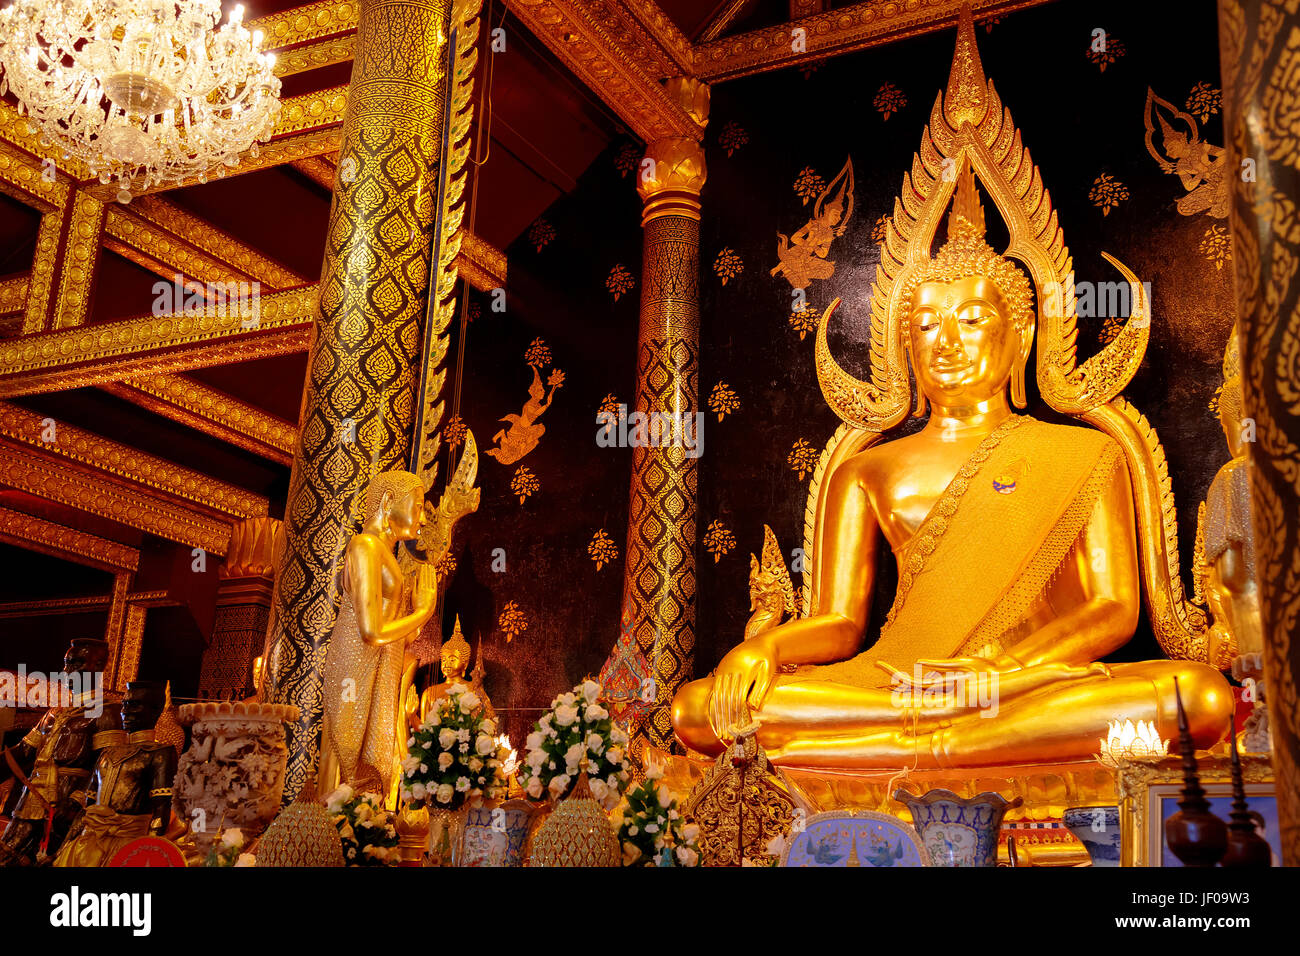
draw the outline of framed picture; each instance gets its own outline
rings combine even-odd
[[[1183,779],[1181,758],[1172,757],[1122,761],[1117,772],[1117,789],[1120,802],[1121,866],[1181,867],[1181,863],[1165,844],[1165,822],[1179,810]],[[1274,865],[1281,865],[1281,845],[1273,773],[1269,759],[1264,755],[1246,755],[1241,758],[1244,787],[1249,810],[1256,814],[1256,829],[1268,842],[1273,852]],[[1229,757],[1215,755],[1198,758],[1198,774],[1212,812],[1228,823],[1232,800]]]

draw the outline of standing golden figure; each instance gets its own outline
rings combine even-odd
[[[713,677],[687,684],[675,697],[673,719],[678,738],[695,750],[716,755],[738,727],[759,721],[758,740],[777,765],[817,768],[974,767],[1088,759],[1114,719],[1153,720],[1163,737],[1177,736],[1176,679],[1199,747],[1221,739],[1232,708],[1231,688],[1217,670],[1202,663],[1208,639],[1203,613],[1186,602],[1167,552],[1178,553],[1169,514],[1160,508],[1167,486],[1162,450],[1147,424],[1119,395],[1138,368],[1149,333],[1149,306],[1137,277],[1109,256],[1133,289],[1133,314],[1113,343],[1076,368],[1072,266],[1040,177],[981,67],[966,7],[947,91],[939,100],[886,235],[872,300],[871,383],[854,380],[830,357],[826,330],[836,299],[817,330],[817,366],[824,396],[844,421],[823,457],[811,526],[811,587],[805,615],[747,639],[723,658]],[[881,534],[898,560],[899,584],[885,626],[863,651]],[[1107,665],[1098,662],[1132,638],[1145,588],[1156,636],[1176,660]],[[1051,406],[1100,428],[1051,425],[1012,410],[1027,406],[1025,372],[1037,336],[1039,394]],[[1012,241],[1004,257],[986,245],[976,174],[1005,218]],[[920,432],[871,447],[912,408],[921,416],[929,405],[929,420]],[[951,200],[946,242],[933,258],[929,249]],[[917,384],[915,401],[906,375],[909,362]]]
[[[362,763],[378,771],[384,794],[392,788],[399,744],[405,740],[401,687],[406,648],[434,611],[437,587],[434,566],[420,563],[411,580],[405,581],[393,551],[398,542],[417,539],[425,521],[424,485],[420,478],[407,471],[389,471],[374,477],[366,492],[366,522],[347,545],[340,589],[344,596],[325,657],[323,699],[325,716],[320,767],[320,787],[328,792],[340,781],[354,780]],[[408,596],[412,611],[403,614]]]

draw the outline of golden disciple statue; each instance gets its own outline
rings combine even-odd
[[[420,564],[411,581],[405,581],[393,549],[398,542],[417,539],[425,519],[424,486],[416,475],[401,470],[377,474],[366,491],[365,526],[348,543],[341,578],[342,604],[326,653],[323,694],[325,717],[321,752],[320,785],[328,793],[338,781],[355,780],[361,763],[378,771],[384,794],[392,787],[398,745],[406,739],[401,704],[401,683],[406,647],[435,610],[436,578],[432,564]],[[409,597],[411,611],[403,614]]]
[[[1179,578],[1162,452],[1149,424],[1119,395],[1140,364],[1151,325],[1145,293],[1136,276],[1108,256],[1129,282],[1133,303],[1129,320],[1114,341],[1076,368],[1072,264],[1041,180],[980,64],[966,7],[947,92],[936,102],[929,129],[890,221],[872,298],[870,383],[854,379],[830,357],[826,328],[839,300],[829,307],[817,331],[816,363],[824,397],[844,421],[822,458],[809,539],[805,614],[746,639],[724,657],[713,676],[684,686],[673,702],[677,737],[696,751],[717,754],[740,727],[758,722],[758,740],[777,765],[820,768],[977,767],[1088,759],[1114,719],[1152,720],[1163,738],[1177,737],[1176,681],[1198,746],[1211,747],[1225,732],[1233,702],[1228,682],[1204,661],[1208,640],[1204,614],[1184,599]],[[878,540],[883,535],[900,569],[897,590],[881,632],[866,640]],[[1175,660],[1106,664],[1099,661],[1133,637],[1144,591],[1156,637]],[[1054,425],[1015,411],[1027,406],[1026,367],[1037,336],[1039,396],[1051,407],[1095,426]],[[1004,256],[987,246],[976,173],[1005,219],[1012,242]],[[922,430],[881,444],[882,433],[929,408]],[[932,241],[949,205],[946,242],[932,257]]]

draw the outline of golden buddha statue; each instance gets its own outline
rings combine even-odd
[[[939,100],[883,242],[872,302],[870,383],[854,379],[830,357],[826,328],[839,300],[829,306],[818,328],[816,363],[824,397],[844,421],[821,458],[806,542],[804,615],[747,638],[723,658],[712,677],[686,684],[673,700],[673,721],[679,739],[695,751],[717,755],[740,727],[757,720],[759,741],[775,765],[832,769],[984,767],[1088,759],[1114,719],[1152,720],[1163,738],[1177,736],[1176,681],[1198,746],[1215,744],[1227,728],[1233,695],[1221,673],[1204,663],[1209,640],[1203,614],[1183,598],[1163,453],[1151,428],[1119,394],[1139,367],[1149,333],[1149,306],[1138,278],[1109,256],[1131,285],[1133,312],[1114,341],[1076,368],[1072,265],[1040,176],[980,65],[968,11],[964,9],[948,90]],[[897,592],[881,632],[863,649],[881,535],[890,544],[900,572]],[[1133,637],[1144,590],[1155,635],[1174,660],[1106,665],[1099,661]],[[1012,410],[1027,407],[1025,372],[1037,336],[1038,393],[1049,406],[1097,427],[1053,425]],[[976,173],[1006,221],[1012,242],[1004,256],[987,246]],[[882,433],[930,407],[922,430],[878,445]],[[929,249],[951,200],[946,241],[934,257]],[[906,370],[909,364],[916,381],[915,402]]]
[[[333,790],[337,782],[355,780],[360,766],[367,765],[378,772],[385,795],[392,789],[399,744],[406,740],[401,702],[401,683],[406,647],[435,610],[436,574],[432,564],[419,564],[411,580],[404,579],[393,549],[399,541],[416,540],[425,521],[425,489],[420,478],[404,470],[377,474],[366,491],[366,523],[348,544],[341,578],[342,604],[325,657],[323,695],[325,715],[318,786],[326,793]],[[408,596],[412,611],[403,614]]]
[[[1215,623],[1212,629],[1215,644],[1212,663],[1224,670],[1238,657],[1254,655],[1252,663],[1245,666],[1245,672],[1257,678],[1263,646],[1260,603],[1255,570],[1255,551],[1250,511],[1249,470],[1242,410],[1242,391],[1236,329],[1234,325],[1225,352],[1223,363],[1223,384],[1219,398],[1219,417],[1232,459],[1217,472],[1201,508],[1198,547],[1201,558],[1201,586]]]
[[[418,720],[413,719],[415,727],[424,722],[440,700],[447,696],[450,688],[458,684],[468,686],[481,700],[484,715],[495,720],[495,713],[481,681],[482,649],[479,654],[479,664],[470,680],[466,681],[465,677],[469,664],[471,649],[461,630],[458,614],[454,620],[453,635],[443,643],[440,653],[440,665],[443,682],[427,687],[420,695]]]

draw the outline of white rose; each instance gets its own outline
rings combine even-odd
[[[534,751],[542,747],[543,743],[543,734],[539,731],[534,731],[527,736],[525,743],[525,750],[530,751]]]
[[[452,697],[457,695],[466,693],[469,689],[467,685],[461,682],[457,682],[448,688],[448,696]]]
[[[525,789],[529,796],[535,799],[540,799],[543,794],[543,789],[540,777],[536,776],[531,776]]]
[[[563,727],[571,726],[578,716],[578,711],[576,706],[566,705],[561,705],[555,709],[555,719],[556,723]]]
[[[599,755],[604,748],[604,741],[600,734],[591,731],[587,738],[587,749],[594,755]]]
[[[250,853],[240,853],[234,865],[236,867],[256,867],[256,857]]]
[[[436,799],[438,803],[448,804],[452,801],[455,791],[451,784],[442,784],[437,788],[436,795]]]
[[[411,793],[414,799],[418,801],[425,800],[428,791],[424,783],[416,783],[411,788]]]
[[[481,700],[476,694],[469,692],[460,697],[460,708],[462,712],[468,714],[480,706]]]
[[[584,754],[584,748],[582,743],[574,743],[566,752],[564,756],[566,767],[576,769],[578,766]]]
[[[526,758],[526,764],[535,771],[540,770],[542,766],[548,759],[548,754],[543,750],[537,749],[529,752]]]
[[[565,706],[573,706],[576,701],[576,695],[572,692],[567,692],[556,698],[557,704]]]
[[[233,849],[242,846],[244,842],[242,831],[238,828],[229,828],[222,833],[221,840],[223,846]]]
[[[455,731],[450,728],[444,728],[439,732],[438,739],[439,747],[444,750],[448,750],[457,742],[457,735]]]
[[[469,762],[469,767],[472,772],[477,773],[483,766],[483,761],[478,757],[472,757]]]
[[[610,763],[617,766],[622,764],[624,759],[624,752],[622,747],[616,746],[608,749],[607,758]]]
[[[608,788],[604,781],[599,779],[589,780],[592,795],[598,801],[604,801],[608,792]]]
[[[413,775],[414,770],[420,765],[421,761],[418,756],[410,756],[402,761],[402,766],[408,776]],[[333,809],[333,800],[331,797],[330,806]],[[337,812],[337,810],[332,810],[332,812]]]
[[[617,791],[619,781],[616,775],[611,774],[606,780],[607,786],[613,791]]]
[[[610,736],[613,743],[621,746],[627,744],[629,739],[627,734],[616,726],[612,728]]]
[[[568,787],[571,781],[571,777],[567,774],[561,774],[554,777],[550,782],[548,788],[553,796],[558,799]]]
[[[692,848],[683,846],[676,849],[676,853],[679,863],[684,867],[693,867],[697,865],[698,861],[698,853]]]
[[[651,834],[658,833],[660,828],[658,824],[654,823],[648,823],[644,828],[646,832]]]
[[[450,753],[445,751],[439,754],[437,763],[440,770],[445,771],[451,766],[454,761],[454,756]]]
[[[478,737],[475,743],[475,751],[481,756],[486,756],[494,752],[496,748],[495,740],[491,737],[484,734]]]
[[[609,715],[608,711],[602,706],[598,704],[592,704],[588,706],[586,713],[586,719],[590,721],[597,721],[606,719]]]
[[[495,722],[489,718],[482,721],[480,726],[482,732],[491,735],[495,735],[496,727]]]
[[[699,825],[692,823],[688,823],[683,826],[682,831],[683,840],[687,843],[695,843],[699,835]]]
[[[583,682],[580,689],[583,696],[588,704],[595,703],[601,691],[601,685],[597,682],[592,680],[588,680]]]
[[[657,797],[660,807],[667,808],[672,801],[672,794],[666,786],[660,786],[657,793]]]

